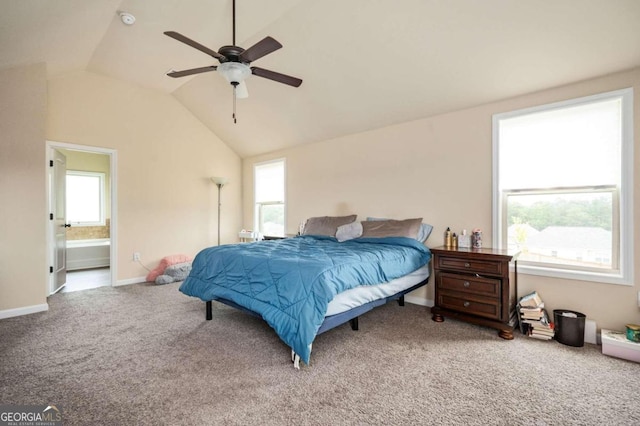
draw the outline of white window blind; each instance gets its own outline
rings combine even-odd
[[[260,234],[268,236],[284,236],[285,232],[285,159],[256,164],[254,168],[255,228]]]
[[[284,202],[284,161],[278,161],[262,164],[257,164],[255,167],[255,201],[260,203],[267,202]]]

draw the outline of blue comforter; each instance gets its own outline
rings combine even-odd
[[[427,263],[431,256],[430,251],[422,244],[410,238],[360,238],[339,243],[334,238],[304,236],[273,241],[226,245],[204,249],[194,259],[190,275],[179,288],[183,293],[207,301],[223,298],[262,315],[265,321],[276,331],[280,338],[296,352],[305,363],[309,363],[310,347],[323,320],[329,303],[337,293],[362,285],[371,285],[386,282],[412,272]]]

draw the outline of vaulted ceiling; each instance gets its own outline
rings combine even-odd
[[[640,66],[640,1],[636,0],[449,0],[237,0],[237,45],[247,48],[269,34],[285,46],[251,64],[304,79],[301,87],[295,88],[252,75],[247,81],[250,98],[237,100],[237,124],[232,123],[233,89],[215,72],[175,79],[166,76],[165,72],[218,64],[214,58],[164,35],[163,31],[174,30],[214,50],[232,43],[232,0],[4,0],[0,17],[0,69],[44,61],[50,77],[82,69],[170,93],[243,158],[290,146],[324,140],[464,108]],[[133,26],[124,25],[117,12],[126,10],[137,18]]]

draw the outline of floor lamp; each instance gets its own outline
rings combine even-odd
[[[217,245],[220,246],[220,225],[221,205],[221,190],[224,185],[228,183],[228,179],[223,177],[211,177],[211,181],[218,187],[218,206],[217,229]]]

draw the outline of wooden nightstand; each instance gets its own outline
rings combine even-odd
[[[517,257],[519,253],[489,248],[474,249],[470,248],[453,248],[439,247],[430,249],[434,256],[435,288],[435,305],[431,309],[433,321],[443,322],[445,316],[497,329],[500,337],[509,340],[513,339],[513,330],[517,323],[516,303],[517,293]],[[509,263],[513,261],[514,267],[513,279],[510,279]]]

